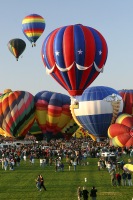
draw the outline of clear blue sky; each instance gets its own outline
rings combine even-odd
[[[44,40],[51,31],[61,26],[80,23],[81,24],[92,27],[100,31],[106,40],[108,47],[108,56],[104,70],[90,86],[106,86],[111,87],[117,90],[122,89],[133,89],[133,65],[132,61],[133,55],[133,0],[66,0],[24,0],[20,1],[16,0],[1,0],[0,9],[1,22],[0,29],[0,93],[5,89],[9,88],[13,90],[23,90],[31,92],[34,95],[40,91],[47,90],[68,94],[51,76],[47,75],[41,57],[41,48]],[[37,42],[37,46],[33,49],[30,43],[23,34],[22,29],[22,19],[26,16],[33,13],[41,15],[46,20],[46,27],[44,32]],[[26,48],[24,52],[17,62],[14,56],[10,52],[7,47],[8,41],[14,38],[22,38],[26,43]]]

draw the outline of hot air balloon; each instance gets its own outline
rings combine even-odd
[[[129,113],[127,114],[133,115],[133,89],[121,89],[123,90],[118,90],[119,93],[122,97],[124,105],[123,106],[123,113]]]
[[[38,124],[35,119],[33,126],[32,124],[32,126],[29,131],[29,134],[35,137],[37,141],[39,141],[43,140],[43,134],[39,126],[38,125]]]
[[[6,137],[12,137],[12,134],[9,133],[5,131],[1,128],[0,129],[0,135]]]
[[[133,164],[125,164],[123,167],[124,170],[128,172],[133,172]]]
[[[97,138],[103,138],[107,137],[107,133],[109,125],[115,122],[115,120],[117,117],[117,115],[121,113],[123,108],[123,101],[121,97],[115,89],[109,87],[103,86],[97,86],[93,87],[89,87],[85,90],[81,96],[76,96],[72,98],[71,105],[71,111],[74,119],[76,117],[77,120],[81,126],[82,127]]]
[[[115,123],[109,126],[108,130],[108,134],[109,138],[113,139],[112,140],[112,144],[115,146],[124,147],[128,147],[133,146],[133,117],[131,115],[124,113],[120,115],[119,114],[118,118],[117,118]]]
[[[38,124],[41,129],[43,133],[47,138],[49,140],[54,135],[60,132],[68,123],[72,118],[71,112],[70,109],[70,101],[71,103],[70,97],[64,94],[54,92],[46,91],[41,91],[35,95],[36,116],[36,121],[37,119]]]
[[[3,94],[3,95],[0,96],[0,127],[5,131],[10,134],[10,136],[17,138],[24,138],[27,133],[34,122],[35,118],[35,108],[34,99],[33,95],[28,92],[24,91],[17,91],[5,90]]]
[[[21,40],[23,39],[16,38],[11,40],[10,40],[7,45],[10,52],[15,56],[17,61],[18,61],[19,56],[23,53],[26,47],[26,45],[25,41]]]
[[[72,118],[68,124],[61,130],[61,132],[65,138],[65,139],[69,140],[72,136],[74,133],[79,127],[76,123],[73,118]]]
[[[108,50],[106,42],[103,36],[96,29],[78,24],[74,25],[71,25],[58,28],[49,34],[43,43],[42,48],[41,55],[42,53],[42,59],[46,68],[46,72],[52,76],[62,87],[68,91],[71,96],[81,95],[84,90],[90,85],[103,70],[107,57]]]
[[[31,14],[27,16],[22,20],[22,30],[27,39],[32,43],[32,46],[36,46],[36,42],[40,36],[41,36],[44,31],[45,27],[45,21],[43,17],[37,14]]]

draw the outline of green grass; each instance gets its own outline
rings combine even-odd
[[[0,169],[0,199],[3,200],[44,200],[42,199],[51,200],[77,200],[77,186],[82,186],[80,187],[86,186],[89,191],[94,184],[98,190],[97,197],[98,200],[132,200],[133,194],[133,187],[125,186],[115,187],[111,186],[110,180],[110,176],[106,169],[99,171],[97,169],[97,158],[88,158],[89,164],[88,166],[78,166],[76,171],[73,170],[73,166],[71,167],[71,171],[68,171],[68,166],[64,161],[65,165],[64,172],[55,172],[54,163],[52,167],[47,166],[44,168],[39,167],[39,160],[36,158],[34,166],[31,166],[28,159],[26,164],[21,160],[20,167],[16,167],[14,171],[8,170],[7,171]],[[35,185],[35,178],[39,175],[37,174],[42,174],[45,180],[45,185],[48,191],[38,191]],[[87,182],[84,181],[84,178],[87,178]]]

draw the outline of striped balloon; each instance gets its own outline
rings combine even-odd
[[[44,41],[42,47],[42,51],[41,51],[43,63],[46,68],[46,72],[52,76],[62,87],[68,91],[71,96],[81,95],[86,88],[90,85],[103,70],[107,57],[108,53],[108,49],[106,41],[99,31],[93,28],[79,24],[64,26],[56,29],[49,34]]]
[[[107,131],[110,124],[114,123],[116,118],[117,118],[117,115],[121,113],[123,108],[123,101],[121,97],[115,89],[109,87],[103,86],[96,86],[94,87],[89,87],[85,90],[81,96],[75,96],[75,99],[72,100],[71,107],[72,114],[74,115],[81,125],[85,130],[88,130],[88,132],[96,137],[107,137]]]
[[[108,135],[110,139],[111,137],[112,143],[114,146],[125,147],[129,147],[133,146],[133,117],[130,115],[126,113],[122,113],[124,114],[119,115],[119,117],[117,118],[115,123],[109,126],[108,131]]]
[[[35,118],[35,108],[34,99],[33,95],[28,92],[24,91],[15,91],[7,90],[4,94],[0,96],[0,127],[5,131],[9,133],[12,137],[21,138],[25,137],[25,136],[34,122]]]
[[[42,131],[46,136],[51,138],[52,136],[58,133],[69,123],[72,118],[71,112],[70,109],[70,97],[64,94],[54,92],[46,91],[41,91],[35,95],[36,116],[36,119]]]
[[[133,115],[133,89],[123,89],[118,91],[119,93],[122,97],[124,104],[123,109],[123,113],[127,113]]]
[[[70,139],[74,133],[79,127],[76,123],[73,118],[72,118],[68,124],[61,130],[61,132],[66,139]]]
[[[35,44],[38,39],[42,34],[44,32],[45,26],[45,21],[43,17],[37,14],[33,14],[26,16],[22,21],[22,30],[27,39],[32,43],[32,46],[35,46]]]

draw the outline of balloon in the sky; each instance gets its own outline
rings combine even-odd
[[[26,44],[24,40],[17,38],[13,39],[11,39],[8,43],[7,45],[10,52],[15,56],[17,61],[18,61],[19,56],[23,53],[26,47]]]
[[[64,94],[54,92],[46,91],[41,91],[35,95],[36,116],[36,119],[43,133],[44,134],[45,134],[47,138],[51,138],[53,134],[54,135],[58,133],[69,123],[72,118],[71,112],[70,109],[70,101],[71,103],[70,97]]]
[[[3,95],[0,96],[0,127],[5,131],[11,135],[13,137],[20,138],[24,138],[27,133],[34,122],[35,118],[35,108],[34,99],[33,95],[28,92],[24,91],[17,91],[5,90]]]
[[[27,39],[32,43],[32,46],[36,46],[36,42],[40,36],[41,36],[45,29],[45,21],[43,17],[37,14],[31,14],[27,16],[22,20],[22,30]]]
[[[68,91],[71,96],[81,95],[84,90],[90,85],[103,70],[105,63],[107,58],[108,50],[106,42],[104,38],[100,33],[100,32],[93,28],[85,26],[81,24],[77,24],[75,25],[71,25],[58,28],[49,34],[45,40],[42,46],[42,59],[46,68],[46,72],[52,76],[62,87]]]
[[[123,106],[123,113],[127,113],[133,115],[133,89],[123,89],[118,91],[119,93],[122,97],[124,105]]]
[[[107,133],[109,125],[113,123],[117,117],[117,115],[121,113],[123,108],[123,102],[122,98],[115,89],[109,87],[103,86],[96,86],[94,87],[89,87],[85,90],[81,96],[74,96],[76,97],[72,99],[71,105],[71,109],[73,117],[73,118],[76,117],[78,121],[85,130],[88,130],[88,132],[98,138],[107,137]]]
[[[124,147],[128,147],[133,146],[133,117],[131,115],[124,113],[120,115],[119,114],[118,118],[117,118],[115,123],[109,126],[108,130],[108,134],[109,138],[112,138],[112,142],[114,146]]]

